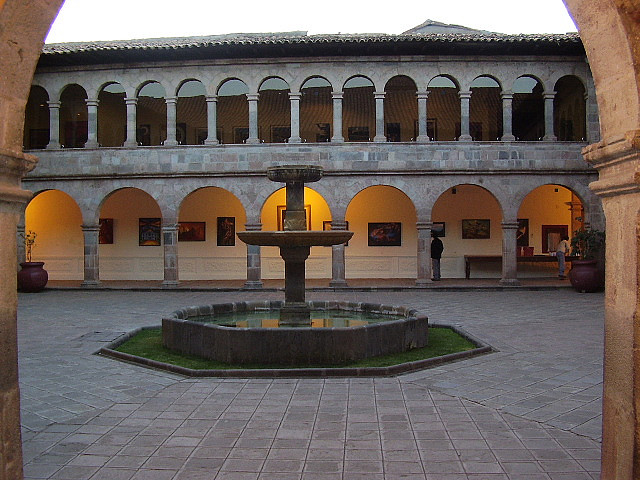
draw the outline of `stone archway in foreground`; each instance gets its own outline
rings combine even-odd
[[[638,315],[640,296],[638,289],[638,227],[629,229],[628,224],[637,225],[640,200],[640,9],[636,0],[564,0],[577,22],[590,62],[596,86],[603,140],[585,149],[585,155],[600,171],[600,180],[593,183],[593,189],[602,197],[608,230],[607,263],[604,412],[602,479],[629,480],[640,477],[640,325],[634,323]],[[0,232],[15,232],[20,213],[31,194],[20,187],[20,178],[35,166],[36,158],[22,154],[22,133],[25,107],[33,74],[45,36],[64,0],[0,0],[0,165]],[[0,480],[18,480],[23,479],[20,430],[16,324],[17,299],[16,290],[16,252],[15,235],[0,235],[0,371]]]

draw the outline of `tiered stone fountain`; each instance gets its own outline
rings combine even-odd
[[[266,246],[278,246],[285,265],[285,302],[280,311],[280,323],[288,325],[311,325],[310,308],[305,300],[305,262],[309,255],[311,246],[330,246],[345,243],[352,237],[353,232],[345,231],[306,231],[306,213],[304,207],[304,183],[319,181],[323,174],[322,168],[315,166],[293,166],[270,167],[267,171],[268,178],[272,181],[286,183],[286,209],[284,215],[284,231],[250,231],[238,232],[238,238],[248,244]]]
[[[162,320],[163,345],[177,351],[229,363],[298,365],[321,364],[338,364],[426,346],[428,334],[428,318],[408,308],[385,305],[350,302],[305,301],[305,262],[309,255],[311,246],[327,246],[345,243],[354,233],[347,231],[307,231],[304,204],[304,184],[317,181],[323,176],[322,167],[293,165],[269,168],[267,172],[269,180],[286,183],[286,208],[283,231],[252,231],[238,232],[238,237],[247,244],[266,246],[278,246],[285,263],[285,301],[241,302],[190,307],[173,312],[171,316]],[[247,327],[247,317],[261,311],[270,317],[259,327]],[[337,319],[351,315],[358,318],[355,322],[344,327],[336,327]],[[333,320],[318,322],[313,319],[315,312],[332,313]],[[271,315],[279,311],[278,328],[272,328]],[[237,315],[244,319],[236,320]]]

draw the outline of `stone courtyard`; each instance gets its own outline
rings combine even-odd
[[[495,353],[397,377],[320,379],[193,379],[148,369],[93,355],[101,347],[136,327],[159,324],[162,315],[184,306],[250,299],[281,298],[282,292],[162,291],[87,291],[70,289],[20,295],[18,314],[25,479],[176,480],[305,479],[430,480],[578,480],[599,478],[600,460],[604,294],[578,294],[570,290],[436,290],[308,292],[308,299],[331,299],[389,303],[419,309],[434,322],[456,324],[495,347]]]

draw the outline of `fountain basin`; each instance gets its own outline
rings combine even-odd
[[[248,244],[265,246],[294,247],[328,246],[346,243],[354,233],[349,231],[332,230],[330,231],[244,231],[236,233],[240,240]]]
[[[272,181],[277,182],[288,183],[293,182],[302,183],[317,182],[323,175],[323,170],[321,166],[301,165],[285,165],[283,166],[279,166],[269,167],[267,170],[267,177]]]
[[[212,316],[234,312],[277,311],[283,307],[283,301],[265,301],[261,302],[241,302],[190,307],[176,311],[162,321],[163,346],[182,353],[234,364],[273,364],[286,365],[339,364],[426,346],[428,338],[428,318],[409,308],[365,303],[318,301],[306,302],[311,311],[322,310],[335,310],[389,315],[389,321],[348,327],[319,328],[284,326],[277,328],[240,328],[195,321],[204,316]]]

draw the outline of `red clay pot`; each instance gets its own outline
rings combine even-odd
[[[39,292],[45,288],[48,280],[48,272],[43,268],[44,262],[24,262],[19,264],[22,269],[17,273],[18,290],[22,292],[34,293]]]
[[[590,293],[602,290],[604,286],[602,275],[597,267],[597,260],[574,260],[572,263],[572,267],[569,273],[569,278],[572,286],[579,292],[583,292]]]

